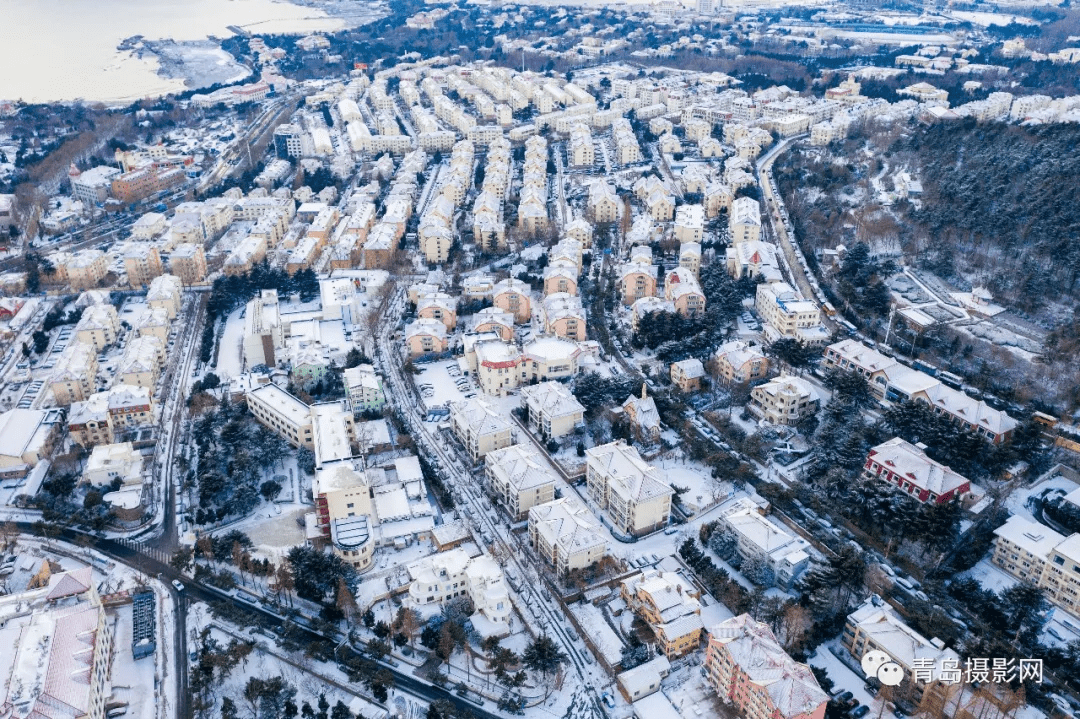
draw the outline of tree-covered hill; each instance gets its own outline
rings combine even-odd
[[[1080,127],[1067,123],[1028,128],[1000,123],[977,124],[973,121],[934,124],[899,140],[893,148],[898,152],[911,151],[917,156],[924,191],[922,207],[911,216],[930,238],[930,248],[946,266],[954,257],[966,259],[966,265],[988,269],[998,290],[1025,304],[1037,305],[1039,298],[1021,296],[1038,289],[1039,294],[1075,294],[1080,276],[1080,138]]]

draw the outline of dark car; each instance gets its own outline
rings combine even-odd
[[[853,696],[852,692],[848,691],[844,691],[835,697],[835,701],[842,704],[846,703],[851,700]]]
[[[869,713],[869,707],[865,705],[857,707],[850,712],[849,715],[852,719],[860,719]]]

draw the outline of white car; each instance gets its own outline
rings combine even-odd
[[[178,580],[173,580],[171,583],[177,592],[181,592],[185,591],[185,586]]]

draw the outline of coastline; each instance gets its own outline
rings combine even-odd
[[[234,84],[252,79],[252,70],[221,48],[221,39],[230,35],[234,28],[255,34],[303,34],[338,31],[361,26],[388,15],[388,0],[272,0],[268,11],[264,2],[247,17],[235,8],[242,3],[207,0],[201,5],[224,9],[219,22],[189,23],[169,16],[166,23],[154,22],[156,16],[149,12],[132,21],[130,14],[122,24],[128,32],[84,48],[66,36],[57,36],[54,49],[43,56],[49,60],[36,68],[37,81],[31,85],[24,76],[0,87],[0,100],[38,104],[102,103],[108,106],[123,106],[137,100],[204,88],[216,84]],[[48,26],[48,20],[35,3],[19,6],[19,16],[27,28]],[[93,21],[116,30],[122,23],[107,23],[112,14],[108,12],[92,17]],[[15,45],[7,48],[13,59],[20,50]]]

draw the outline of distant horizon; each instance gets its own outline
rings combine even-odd
[[[20,31],[6,43],[0,44],[0,64],[20,70],[0,75],[0,101],[40,103],[82,101],[120,104],[148,97],[155,97],[210,84],[195,77],[193,86],[186,85],[184,79],[159,76],[159,63],[153,55],[139,59],[134,53],[117,51],[117,45],[124,39],[139,35],[148,40],[170,39],[181,42],[233,36],[228,27],[258,25],[263,33],[302,33],[340,30],[347,23],[320,10],[282,0],[151,0],[132,4],[123,0],[100,0],[92,4],[71,0],[3,0],[5,19]],[[199,69],[184,65],[181,72],[200,74]],[[228,61],[223,57],[215,63],[218,68]],[[202,69],[214,70],[212,59]]]

